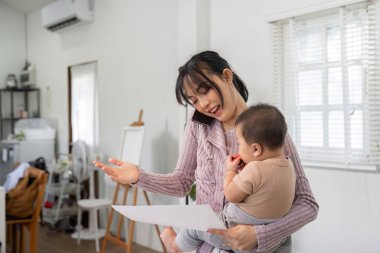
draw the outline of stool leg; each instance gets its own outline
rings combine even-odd
[[[82,227],[81,223],[82,211],[80,207],[78,205],[77,220],[77,224],[76,228],[77,234],[77,244],[80,244],[80,238]]]
[[[99,238],[98,223],[98,219],[97,215],[98,213],[96,208],[95,210],[91,210],[91,212],[94,212],[93,219],[94,219],[93,223],[95,226],[95,240],[96,252],[99,252]]]

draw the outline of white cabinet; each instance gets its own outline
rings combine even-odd
[[[16,140],[2,140],[1,147],[2,145],[2,160],[5,162],[9,161],[16,162],[27,162],[32,161],[40,157],[44,157],[47,163],[52,162],[55,155],[55,139],[50,139],[42,140],[36,139],[34,140],[24,140],[20,141]]]

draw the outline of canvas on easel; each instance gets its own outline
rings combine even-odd
[[[122,139],[119,158],[121,161],[125,161],[139,165],[144,137],[144,124],[142,121],[142,110],[140,110],[138,121],[134,122],[129,126],[123,129]],[[108,218],[106,233],[103,240],[101,252],[104,253],[106,249],[106,245],[108,241],[112,242],[125,249],[128,253],[132,253],[132,245],[134,226],[135,222],[130,219],[129,226],[128,237],[125,241],[121,236],[122,226],[125,218],[121,215],[117,215],[117,222],[116,235],[111,234],[110,229],[114,214],[114,209],[111,209]],[[113,200],[113,204],[117,204],[126,205],[128,193],[131,185],[125,185],[117,184],[115,190]],[[133,194],[132,205],[137,205],[137,200],[138,188],[133,188]],[[143,190],[144,197],[148,205],[151,205],[146,191]],[[120,203],[118,202],[120,189],[125,189]],[[154,226],[159,237],[160,231],[157,225]],[[165,247],[160,239],[163,248],[163,252],[166,252]]]

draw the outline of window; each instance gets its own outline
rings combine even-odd
[[[320,167],[372,170],[379,169],[380,159],[380,87],[378,77],[376,45],[375,8],[372,4],[365,2],[358,4],[352,5],[273,22],[275,77],[276,87],[280,105],[286,117],[290,133],[297,147],[304,165]]]
[[[80,140],[93,147],[97,145],[98,141],[98,127],[97,118],[98,120],[97,101],[96,76],[96,63],[94,62],[77,65],[70,67],[70,108],[69,112],[70,118],[70,143]]]

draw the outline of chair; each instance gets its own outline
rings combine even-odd
[[[29,167],[27,172],[38,181],[38,192],[34,203],[34,207],[32,216],[27,218],[23,218],[7,217],[6,221],[8,232],[13,232],[12,239],[13,248],[13,252],[17,252],[16,249],[18,249],[22,252],[24,251],[23,249],[24,241],[23,236],[25,228],[29,230],[30,238],[29,236],[30,249],[30,253],[37,253],[38,227],[38,222],[40,217],[42,204],[43,202],[46,184],[48,175],[45,171],[31,167]]]
[[[99,238],[104,237],[105,233],[105,229],[100,229],[98,226],[98,212],[102,209],[107,209],[112,205],[112,200],[105,198],[100,198],[96,199],[93,194],[90,193],[90,199],[81,199],[77,201],[78,210],[77,223],[77,230],[72,237],[77,238],[78,245],[81,239],[91,239],[95,240],[96,252],[99,252]],[[82,230],[81,221],[82,211],[89,211],[89,228],[86,230]],[[90,192],[94,193],[94,173],[92,169],[90,176]]]

